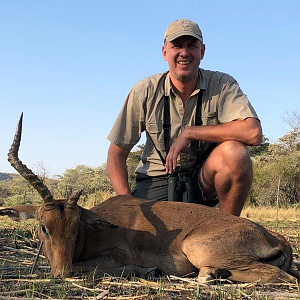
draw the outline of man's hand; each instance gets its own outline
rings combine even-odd
[[[173,143],[169,150],[169,152],[166,158],[166,170],[167,174],[172,173],[175,169],[177,165],[177,159],[179,155],[182,151],[185,148],[190,144],[191,140],[186,137],[185,131],[183,131]]]
[[[238,141],[247,145],[259,145],[262,141],[262,131],[260,123],[257,119],[253,118],[248,118],[244,120],[237,120],[230,122],[222,124],[215,125],[197,126],[192,126],[186,127],[174,142],[170,148],[169,152],[166,159],[166,172],[171,173],[176,167],[178,155],[181,153],[184,148],[188,146],[191,140],[203,141],[208,142],[220,143],[231,140]]]

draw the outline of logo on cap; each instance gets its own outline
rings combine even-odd
[[[187,30],[190,24],[186,22],[182,22],[182,25],[185,30]]]
[[[167,28],[164,35],[164,41],[168,41],[166,42],[172,41],[177,38],[181,36],[186,35],[192,36],[194,37],[202,42],[203,40],[201,31],[197,23],[194,22],[186,19],[182,19],[180,20],[176,20],[171,23]]]

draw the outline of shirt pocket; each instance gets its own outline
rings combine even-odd
[[[161,122],[152,122],[146,124],[146,129],[151,138],[155,145],[158,150],[163,151],[165,150],[164,141],[164,136],[163,123]]]
[[[203,113],[202,120],[203,125],[215,125],[219,124],[218,115],[217,111],[215,112],[211,112],[204,114]]]

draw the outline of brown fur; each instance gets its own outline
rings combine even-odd
[[[215,209],[200,205],[183,203],[149,201],[126,196],[118,196],[109,199],[96,206],[89,211],[77,206],[65,208],[63,201],[58,201],[59,205],[54,209],[47,208],[44,204],[37,208],[37,218],[40,222],[39,237],[44,243],[43,250],[51,265],[54,276],[62,275],[66,276],[71,274],[72,266],[88,269],[97,267],[99,271],[115,273],[127,266],[133,266],[135,271],[141,274],[144,268],[157,268],[164,274],[186,275],[198,269],[199,273],[198,280],[203,283],[218,277],[224,277],[237,282],[249,282],[253,281],[272,282],[296,282],[296,278],[288,274],[296,275],[290,269],[292,258],[292,248],[283,236],[270,232],[261,226],[248,220],[230,215]],[[42,229],[42,224],[47,229],[46,235]],[[22,211],[22,207],[17,207],[18,214]]]

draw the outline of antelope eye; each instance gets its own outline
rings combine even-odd
[[[48,230],[46,228],[44,224],[41,224],[41,231],[47,236],[49,236]]]

